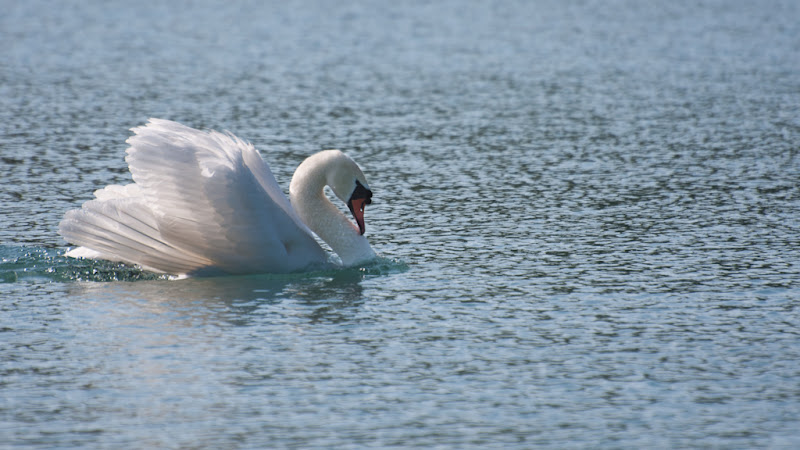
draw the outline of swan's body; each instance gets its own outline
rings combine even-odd
[[[151,119],[147,125],[133,129],[126,158],[134,183],[124,186],[112,185],[94,192],[96,199],[84,203],[81,209],[68,211],[59,225],[59,232],[67,241],[81,246],[69,252],[67,256],[88,257],[137,264],[148,270],[176,275],[269,273],[297,271],[326,263],[329,257],[314,238],[314,232],[335,251],[346,266],[358,264],[377,257],[364,236],[363,207],[369,203],[372,194],[360,169],[350,158],[337,150],[324,151],[311,156],[297,168],[290,187],[291,204],[283,193],[269,168],[252,145],[230,134],[196,130],[168,120]],[[327,184],[350,208],[359,226],[353,225],[325,196],[323,189]]]

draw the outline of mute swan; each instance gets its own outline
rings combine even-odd
[[[298,271],[326,263],[328,256],[313,237],[314,232],[337,253],[345,266],[356,265],[377,257],[364,236],[364,207],[371,202],[372,193],[361,170],[353,160],[338,150],[322,151],[307,158],[296,170],[290,184],[290,201],[282,192],[269,167],[252,145],[227,132],[200,131],[169,120],[151,119],[146,125],[133,128],[134,135],[129,138],[126,160],[135,183],[123,186],[111,185],[94,192],[96,199],[84,203],[81,209],[67,211],[59,226],[59,232],[68,242],[79,246],[65,255],[75,257],[88,257],[136,264],[150,271],[178,275],[245,274]],[[323,190],[326,185],[349,207],[357,226],[349,220],[326,197]]]

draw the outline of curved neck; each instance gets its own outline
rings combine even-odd
[[[337,253],[345,266],[351,266],[377,257],[375,253],[364,236],[360,234],[358,228],[328,200],[324,193],[324,188],[326,184],[327,167],[324,161],[314,161],[311,157],[303,162],[295,172],[290,185],[290,200],[295,210],[302,221]]]

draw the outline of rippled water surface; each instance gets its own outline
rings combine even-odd
[[[338,2],[64,2],[0,2],[0,343],[0,442],[11,447],[235,447],[652,448],[800,448],[800,76],[800,4],[793,1],[680,1]],[[284,188],[301,159],[322,148],[341,148],[361,164],[376,194],[367,214],[368,237],[383,259],[368,267],[329,272],[169,281],[125,265],[65,259],[57,225],[64,212],[89,199],[95,188],[131,181],[123,159],[128,130],[150,117],[170,118],[195,127],[230,130],[258,147]]]

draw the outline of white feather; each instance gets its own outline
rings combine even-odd
[[[95,256],[110,260],[132,262],[154,271],[176,274],[282,272],[298,270],[313,264],[326,262],[326,256],[308,228],[298,217],[268,167],[253,146],[231,135],[212,131],[199,131],[171,121],[151,119],[147,125],[131,129],[136,134],[128,139],[127,160],[135,184],[124,186],[112,185],[94,192],[96,199],[85,203],[81,209],[67,212],[58,229],[67,241],[93,250]],[[80,250],[73,250],[70,255],[80,255]]]

